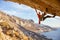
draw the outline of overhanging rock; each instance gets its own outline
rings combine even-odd
[[[52,14],[56,13],[57,16],[60,16],[60,0],[6,0],[4,1],[9,1],[16,2],[20,4],[24,4],[29,6],[33,8],[35,8],[44,12],[46,12]],[[47,10],[46,11],[46,9],[47,9]]]

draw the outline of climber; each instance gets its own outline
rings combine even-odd
[[[47,12],[44,12],[41,16],[40,12],[37,12],[36,8],[35,10],[36,12],[39,20],[39,25],[41,22],[40,21],[43,21],[47,18],[54,18],[56,15],[56,13],[51,13],[54,15],[52,16],[49,15],[45,16],[47,13],[45,13],[48,12],[48,8],[46,8],[46,11]]]
[[[41,22],[39,21],[42,21],[42,16],[39,11],[38,13],[36,9],[35,10],[36,12],[38,17],[39,23],[40,25]]]

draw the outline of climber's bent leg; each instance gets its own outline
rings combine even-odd
[[[47,16],[42,19],[45,20],[47,18],[52,18],[52,16],[47,15]]]

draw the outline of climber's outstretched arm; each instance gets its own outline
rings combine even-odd
[[[35,9],[35,10],[37,14],[37,9]]]

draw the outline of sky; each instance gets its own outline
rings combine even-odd
[[[28,6],[21,4],[10,2],[6,2],[2,0],[0,0],[0,10],[5,12],[11,15],[14,15],[21,18],[26,19],[30,19],[34,20],[35,23],[38,23],[38,19],[36,13],[34,9]],[[48,26],[60,28],[60,17],[56,16],[55,18],[48,18],[44,21],[42,21],[42,24],[48,25]]]

